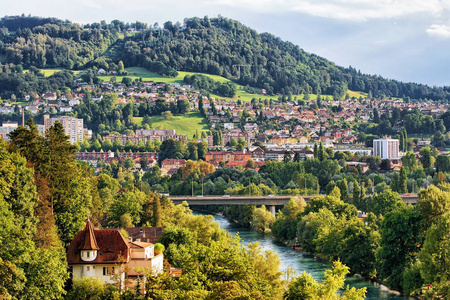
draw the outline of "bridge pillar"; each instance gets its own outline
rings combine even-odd
[[[275,206],[273,205],[272,204],[269,208],[270,212],[275,216],[276,216]]]

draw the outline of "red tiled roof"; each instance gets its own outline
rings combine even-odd
[[[92,226],[90,221],[89,218],[86,221],[85,229],[81,232],[82,234],[80,246],[77,248],[80,250],[99,250],[98,244],[97,244]]]
[[[155,243],[162,235],[163,231],[162,227],[134,227],[132,228],[124,228],[127,232],[130,238],[134,241],[138,239],[142,242]]]
[[[93,229],[93,234],[98,246],[97,256],[95,260],[88,262],[92,264],[119,263],[128,262],[130,258],[129,253],[129,246],[119,231],[115,229],[105,229],[99,230]],[[67,250],[67,260],[69,265],[78,264],[86,264],[81,258],[80,251],[86,235],[86,228],[79,232],[72,241]],[[125,258],[125,262],[121,260]]]

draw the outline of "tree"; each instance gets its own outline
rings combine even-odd
[[[412,171],[418,168],[418,162],[416,156],[413,152],[409,151],[402,158],[402,166],[406,168],[408,168],[409,171]]]
[[[344,178],[338,182],[339,189],[341,194],[341,200],[345,202],[349,201],[348,200],[348,184],[346,179]]]
[[[432,160],[432,156],[430,147],[424,147],[422,148],[421,149],[419,153],[423,156],[422,157],[421,161],[424,169],[428,169],[431,168],[433,162]]]
[[[390,182],[390,187],[392,191],[397,192],[399,191],[399,179],[398,172],[394,172],[392,176],[391,183]]]
[[[4,142],[0,140],[0,220],[0,239],[2,243],[0,250],[0,297],[16,299],[28,298],[32,294],[34,299],[62,298],[65,292],[64,287],[65,281],[68,277],[64,251],[62,244],[58,237],[53,216],[41,206],[47,204],[37,197],[45,194],[42,190],[38,193],[34,184],[34,170],[27,167],[28,161],[17,153],[10,154],[6,150]],[[42,237],[35,232],[39,224],[46,236]],[[19,140],[19,134],[14,137]],[[49,220],[42,220],[45,216]],[[26,130],[20,133],[26,134]],[[14,144],[19,148],[20,144]],[[34,149],[28,149],[31,153]],[[47,278],[43,282],[42,278]]]
[[[275,220],[275,217],[270,211],[269,212],[263,204],[260,208],[255,208],[253,212],[253,215],[252,220],[253,218],[252,224],[255,229],[260,232],[265,232],[271,225]]]
[[[428,292],[428,296],[435,298],[448,298],[450,294],[449,293],[448,284],[450,277],[448,270],[450,270],[450,212],[446,212],[437,223],[429,228],[426,234],[426,237],[423,248],[418,255],[420,262],[420,272],[424,280],[424,284],[432,286]]]
[[[318,157],[319,161],[321,161],[325,160],[328,156],[327,152],[326,151],[322,142],[321,140],[318,151]]]
[[[177,101],[177,109],[178,113],[183,115],[187,114],[190,110],[190,105],[188,101],[184,99],[181,99]]]
[[[450,157],[449,157],[445,155],[438,155],[436,158],[435,164],[434,164],[436,168],[436,172],[450,172]]]
[[[161,143],[160,150],[159,159],[159,163],[165,159],[167,158],[178,159],[185,157],[185,153],[187,152],[186,145],[183,144],[182,141],[176,141],[172,139],[166,139]]]
[[[407,267],[413,264],[418,254],[418,250],[421,243],[421,218],[418,211],[412,206],[405,206],[394,210],[385,214],[381,222],[380,229],[381,238],[380,249],[377,254],[377,258],[380,263],[379,276],[386,282],[388,286],[399,291],[403,289],[403,273]]]
[[[173,118],[173,115],[171,111],[167,110],[168,111],[165,111],[161,113],[162,117],[166,120],[169,120]]]
[[[445,141],[445,137],[444,135],[441,131],[437,131],[432,137],[431,140],[431,144],[436,147],[443,147],[445,146],[444,139]]]
[[[404,194],[408,192],[407,189],[407,178],[406,171],[404,167],[401,167],[400,172],[399,180],[398,185],[398,192],[402,194]]]
[[[352,200],[352,204],[356,206],[357,208],[360,201],[361,196],[360,194],[361,192],[360,187],[357,181],[355,181],[353,187]]]
[[[445,191],[435,186],[432,185],[426,189],[427,190],[423,189],[418,193],[419,199],[417,206],[423,219],[424,226],[424,230],[427,230],[432,224],[436,224],[442,216],[444,214],[450,210],[450,192],[447,190]]]
[[[386,213],[398,208],[404,207],[406,204],[402,200],[398,193],[389,190],[379,194],[375,194],[371,200],[368,204],[368,211],[372,212],[377,215],[385,215]]]
[[[349,268],[341,263],[340,261],[334,261],[332,270],[325,270],[325,278],[323,282],[316,282],[311,275],[307,273],[303,273],[289,284],[288,289],[284,294],[284,300],[315,299],[353,299],[355,300],[364,299],[366,292],[366,288],[358,289],[353,288],[351,289],[347,288],[341,296],[335,293],[344,286],[345,276],[349,273]]]
[[[360,220],[355,217],[346,222],[340,228],[336,225],[337,234],[335,235],[332,229],[327,238],[328,242],[334,243],[338,249],[337,256],[341,259],[343,263],[349,266],[352,274],[360,274],[364,277],[369,278],[373,278],[377,275],[376,254],[379,248],[380,235],[377,231],[366,225]],[[332,248],[325,244],[325,248]]]
[[[197,146],[198,159],[205,160],[206,156],[206,154],[208,151],[207,143],[203,141],[202,141],[198,143]]]
[[[250,158],[247,162],[245,167],[246,169],[251,168],[249,169],[254,169],[256,168],[256,164],[253,160],[253,159]]]
[[[120,60],[117,66],[118,68],[118,70],[117,70],[119,74],[121,74],[125,71],[123,62],[121,61]]]

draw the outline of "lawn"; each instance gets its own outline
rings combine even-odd
[[[408,139],[412,138],[412,139],[416,138],[420,140],[421,139],[427,140],[431,140],[431,136],[432,138],[433,134],[409,134],[408,132],[407,137]]]
[[[48,77],[52,75],[57,72],[64,70],[67,70],[63,68],[50,68],[48,69],[38,69],[45,75],[43,76]],[[70,70],[75,74],[77,74],[81,72],[81,71]],[[28,70],[24,70],[24,72],[28,72]]]
[[[244,102],[250,102],[253,98],[260,99],[277,99],[277,96],[271,96],[260,94],[252,94],[244,91],[244,87],[228,79],[218,75],[213,75],[202,73],[192,72],[178,71],[179,75],[176,77],[166,77],[149,71],[141,67],[130,67],[125,69],[129,74],[125,77],[129,77],[133,79],[141,78],[145,81],[151,81],[164,83],[168,84],[173,83],[185,84],[183,80],[186,75],[201,74],[221,83],[230,82],[236,85],[237,89],[236,96],[232,98],[211,94],[216,99],[223,99],[227,101],[233,100],[237,101],[239,99]],[[365,97],[365,94],[348,90],[349,96],[359,98],[360,96]],[[109,81],[112,76],[97,76],[104,81]],[[293,100],[296,96],[298,100],[303,99],[303,95],[292,95]],[[314,94],[310,94],[310,100],[315,100],[318,96]],[[122,80],[123,76],[116,76],[116,80],[119,82]],[[324,100],[328,95],[322,95]],[[328,98],[332,99],[331,94]]]
[[[165,120],[162,116],[156,116],[150,117],[152,129],[175,129],[177,134],[186,135],[190,138],[196,133],[196,129],[200,134],[202,130],[203,131],[209,130],[209,128],[205,118],[204,118],[197,112],[192,112],[188,114],[183,116],[173,116],[173,118],[169,120]],[[134,119],[139,126],[142,122],[142,118],[136,117]]]

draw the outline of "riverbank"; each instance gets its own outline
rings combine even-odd
[[[303,272],[306,272],[312,275],[315,280],[323,280],[325,270],[331,268],[331,264],[327,261],[319,258],[313,255],[298,250],[294,250],[282,243],[276,241],[271,235],[258,233],[249,228],[240,227],[230,222],[225,218],[214,213],[206,211],[198,212],[197,210],[193,213],[200,214],[211,214],[219,224],[221,228],[226,230],[233,235],[238,234],[243,245],[250,243],[258,242],[264,251],[269,250],[275,251],[280,257],[281,261],[280,271],[285,271],[289,268],[293,269],[297,276]],[[366,281],[362,277],[356,276],[346,278],[346,283],[351,287],[359,288],[366,287],[367,291],[366,299],[371,300],[389,299],[396,300],[415,300],[418,298],[403,296],[388,290],[378,283]]]

